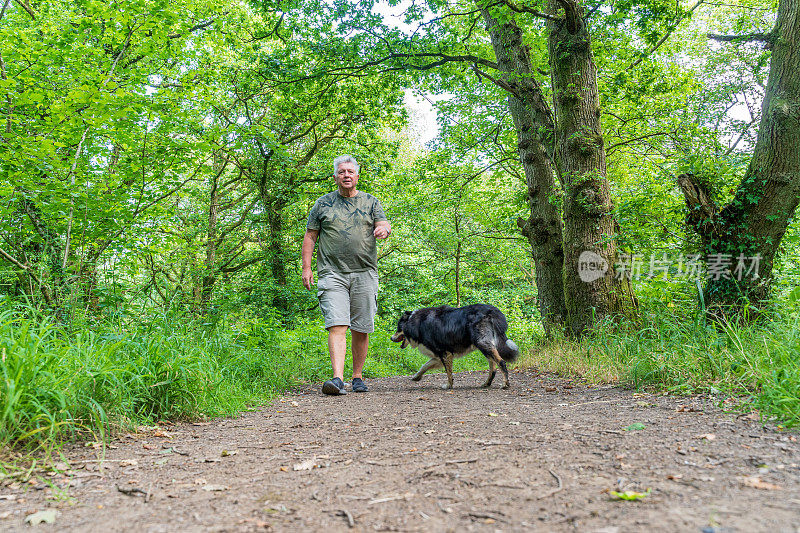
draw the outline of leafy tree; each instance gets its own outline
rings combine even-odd
[[[731,307],[737,308],[741,298],[759,306],[768,298],[775,256],[800,201],[800,150],[798,146],[800,135],[800,37],[800,4],[795,0],[780,0],[774,27],[766,33],[715,36],[719,40],[737,43],[762,42],[771,48],[770,69],[763,102],[757,140],[749,165],[730,202],[720,208],[714,200],[712,191],[693,174],[681,174],[679,184],[685,196],[688,208],[687,221],[699,234],[708,265],[713,271],[704,290],[706,304],[714,314],[723,314]]]

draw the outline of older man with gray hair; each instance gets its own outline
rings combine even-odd
[[[353,363],[352,388],[353,392],[368,392],[362,378],[362,372],[368,351],[369,334],[374,331],[374,317],[377,311],[377,292],[378,288],[376,239],[385,239],[391,234],[391,227],[377,198],[357,189],[360,166],[351,155],[342,155],[334,160],[333,168],[337,190],[318,198],[310,212],[301,252],[303,285],[310,290],[314,280],[311,264],[314,249],[317,242],[317,294],[328,334],[328,346],[334,377],[323,384],[322,392],[331,395],[346,395],[343,379],[346,353],[346,332],[349,327],[352,333],[352,359]]]

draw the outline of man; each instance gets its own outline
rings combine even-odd
[[[374,319],[377,309],[377,291],[378,287],[376,239],[386,239],[392,230],[380,203],[374,196],[357,190],[360,166],[352,156],[342,155],[334,160],[334,174],[337,190],[320,197],[315,203],[310,213],[302,246],[302,277],[304,286],[310,290],[313,283],[311,264],[315,245],[319,239],[317,263],[318,278],[317,293],[328,333],[328,346],[334,377],[323,384],[322,392],[331,395],[342,395],[346,393],[343,378],[346,350],[346,333],[349,326],[352,334],[352,359],[353,363],[352,388],[353,392],[368,392],[361,377],[368,350],[369,334],[374,331]]]

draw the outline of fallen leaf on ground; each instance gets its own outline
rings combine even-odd
[[[238,454],[238,450],[224,450],[221,452],[221,456],[223,457],[232,456]]]
[[[46,510],[37,512],[27,516],[25,522],[33,526],[43,523],[51,524],[55,522],[57,514],[57,511],[54,509],[48,509]]]
[[[489,411],[488,416],[493,417],[495,417],[499,415],[496,413],[490,412]]]
[[[643,493],[629,490],[629,491],[620,492],[616,491],[610,491],[609,493],[613,496],[620,500],[629,501],[636,501],[641,500],[645,498],[651,493],[651,489],[649,488]]]
[[[762,490],[782,490],[781,486],[767,482],[766,482],[755,476],[745,477],[741,479],[741,482],[744,486]]]
[[[623,429],[626,431],[635,431],[644,430],[646,426],[642,423],[641,422],[638,422],[631,424]]]

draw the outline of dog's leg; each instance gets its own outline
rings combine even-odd
[[[495,362],[493,359],[489,359],[489,374],[486,381],[482,386],[482,388],[489,388],[495,376],[496,372],[495,366]]]
[[[502,371],[504,375],[505,381],[503,388],[506,389],[510,388],[509,377],[506,363],[501,357],[495,347],[492,347],[490,351],[492,357]]]
[[[505,361],[501,359],[499,364],[502,371],[504,375],[505,381],[505,385],[504,383],[503,389],[509,389],[510,387],[509,376],[506,363]]]
[[[432,358],[421,367],[415,375],[411,377],[411,380],[416,381],[420,381],[425,373],[430,370],[441,367],[442,363],[440,359],[436,357]]]
[[[442,359],[443,365],[447,373],[448,383],[445,389],[453,389],[453,376],[452,371],[453,357],[453,353],[447,352]]]

